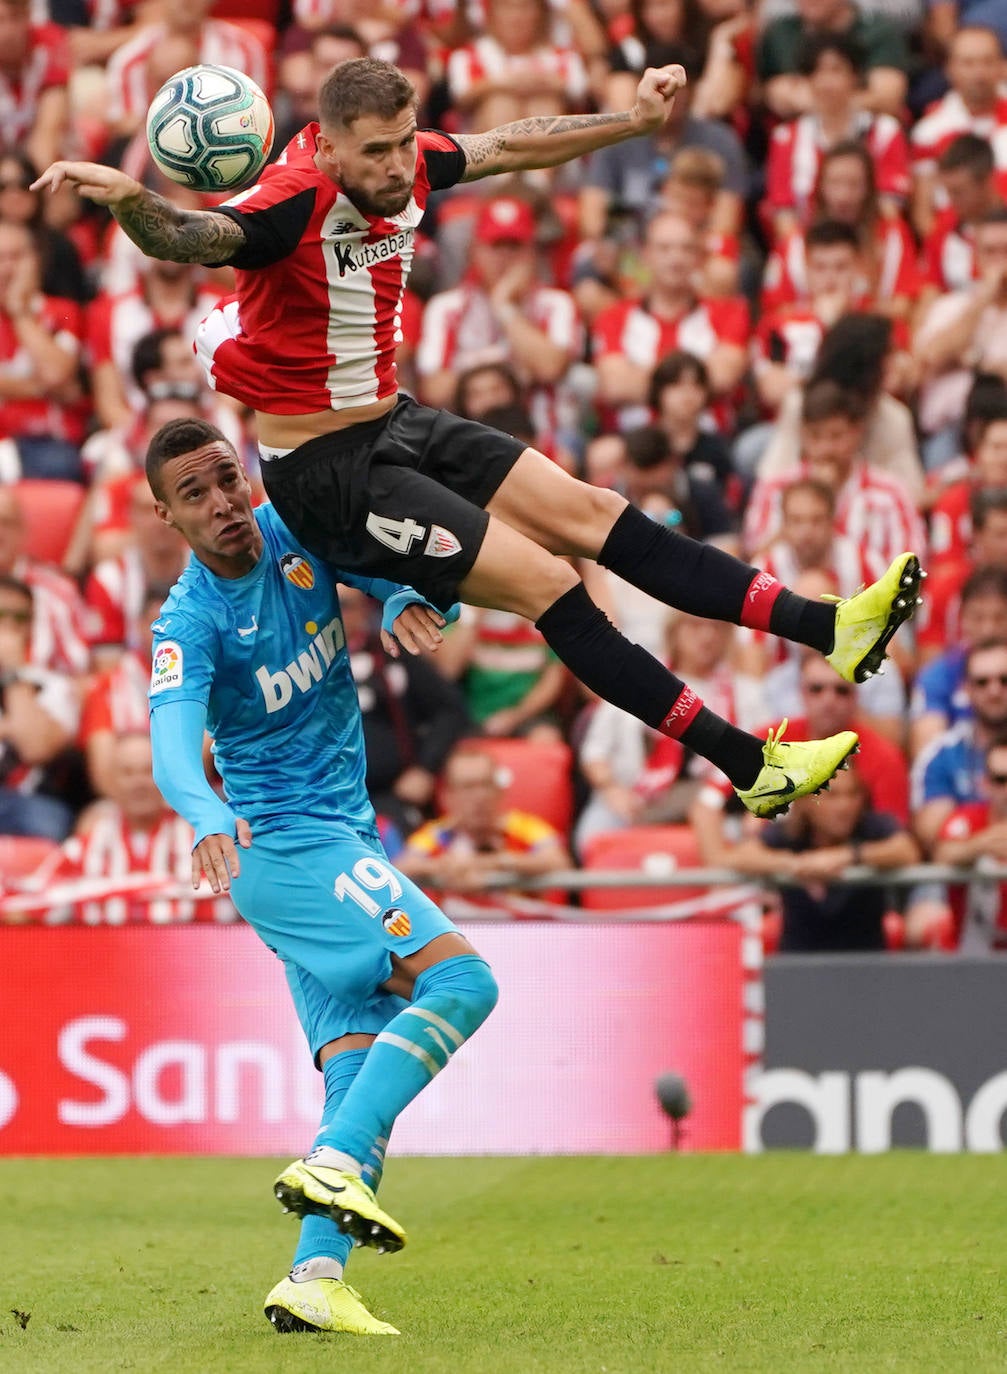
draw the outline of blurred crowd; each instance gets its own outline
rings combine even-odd
[[[30,191],[37,172],[59,155],[113,162],[184,207],[216,203],[162,179],[150,161],[143,129],[148,100],[170,73],[199,61],[225,62],[253,76],[271,96],[278,128],[274,157],[315,115],[316,87],[336,62],[366,53],[398,63],[417,86],[421,125],[467,134],[530,115],[629,108],[643,68],[681,62],[690,79],[663,129],[575,164],[457,187],[432,198],[403,311],[400,383],[424,401],[507,430],[593,483],[617,488],[659,522],[730,548],[806,595],[848,596],[904,549],[917,550],[930,573],[924,606],[881,677],[854,689],[818,658],[770,636],[675,614],[594,565],[583,570],[592,594],[625,631],[665,660],[718,712],[759,733],[789,718],[788,739],[859,730],[856,769],[778,824],[747,823],[725,781],[680,746],[582,692],[527,622],[505,613],[467,609],[436,657],[390,662],[381,651],[374,606],[347,589],[343,610],[369,747],[368,783],[391,855],[407,871],[472,897],[503,871],[521,877],[612,857],[613,833],[746,873],[788,877],[775,938],[782,949],[1007,947],[1007,902],[996,885],[917,887],[894,902],[882,885],[848,889],[835,882],[850,866],[897,867],[921,858],[964,864],[1007,859],[1007,11],[1004,0],[211,0],[0,0],[0,838],[0,871],[13,889],[30,852],[68,899],[39,917],[48,921],[215,920],[234,918],[227,904],[129,896],[129,875],[155,871],[185,881],[191,835],[153,789],[145,721],[152,619],[188,552],[157,516],[141,470],[147,437],[169,418],[204,415],[222,427],[258,477],[250,415],[206,388],[190,347],[194,326],[229,285],[230,271],[146,260],[104,212],[63,187],[54,196]],[[116,897],[85,901],[87,880],[122,878]]]

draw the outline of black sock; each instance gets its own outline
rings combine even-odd
[[[616,520],[596,560],[638,588],[668,605],[697,616],[766,628],[765,624],[746,616],[746,596],[760,571],[715,546],[692,539],[655,522],[631,505]],[[834,645],[835,609],[830,603],[809,600],[783,587],[778,593],[770,611],[769,632],[828,654]],[[775,581],[766,577],[771,588]]]
[[[591,600],[582,583],[577,584],[551,605],[535,624],[561,661],[592,691],[656,729],[663,727],[686,688],[684,683],[642,648],[624,637]],[[762,743],[701,706],[678,736],[685,745],[723,770],[735,787],[750,787],[762,763]]]
[[[797,643],[809,646],[823,654],[829,654],[834,647],[835,627],[835,605],[826,601],[810,600],[784,587],[779,593],[770,611],[770,632]]]
[[[665,604],[697,616],[740,624],[746,593],[759,571],[713,545],[700,542],[657,523],[630,505],[616,520],[598,556],[597,562]]]
[[[728,777],[734,787],[744,790],[751,787],[763,765],[762,741],[728,722],[703,706],[678,737],[686,747],[710,761]]]

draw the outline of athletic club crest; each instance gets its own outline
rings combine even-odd
[[[300,554],[289,552],[283,555],[279,561],[280,570],[288,581],[293,585],[303,590],[309,590],[313,588],[315,579],[312,565]]]

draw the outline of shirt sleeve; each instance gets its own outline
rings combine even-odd
[[[455,186],[462,178],[467,167],[467,159],[459,144],[449,135],[438,131],[424,130],[418,133],[419,152],[423,157],[431,192]]]
[[[163,613],[155,625],[152,653],[152,668],[148,697],[151,714],[165,702],[188,700],[207,707],[214,675],[211,632],[203,629],[200,621],[171,611]]]
[[[168,805],[191,825],[193,832],[193,849],[210,834],[236,835],[235,815],[216,794],[206,779],[202,757],[202,745],[206,719],[206,707],[195,700],[172,699],[152,711],[151,732],[154,781]]]
[[[280,174],[241,193],[212,212],[226,216],[242,227],[246,240],[238,251],[224,261],[205,264],[210,267],[225,265],[244,270],[267,267],[290,255],[298,245],[314,210],[317,189],[311,185],[297,189],[298,184],[285,168]]]

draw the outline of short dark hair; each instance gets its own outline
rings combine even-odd
[[[0,573],[0,591],[7,591],[14,592],[20,595],[28,602],[29,606],[34,606],[34,592],[30,585],[11,574]]]
[[[968,577],[961,591],[961,606],[963,607],[971,601],[992,595],[1007,601],[1007,570],[992,566],[985,566],[977,569]]]
[[[984,528],[990,515],[997,513],[1007,513],[1007,489],[999,488],[995,489],[981,488],[973,492],[970,502],[970,511],[973,530],[980,531]]]
[[[810,382],[829,380],[846,390],[862,396],[866,405],[870,405],[881,391],[885,362],[890,349],[893,325],[890,317],[868,312],[854,311],[841,316],[825,333],[816,355]]]
[[[535,446],[537,439],[533,422],[525,407],[520,402],[492,407],[479,417],[479,422],[521,441],[525,441],[530,446]]]
[[[663,431],[655,426],[645,426],[628,431],[624,436],[626,458],[629,465],[641,471],[649,470],[667,461],[671,455],[669,440]]]
[[[1001,203],[992,207],[981,216],[975,223],[975,229],[978,230],[986,226],[995,226],[1007,224],[1007,206]]]
[[[683,349],[676,349],[664,355],[655,366],[650,378],[648,390],[648,405],[653,411],[659,408],[660,396],[665,387],[675,385],[686,376],[694,376],[709,397],[711,391],[708,370],[703,360],[696,355]]]
[[[806,33],[799,45],[795,63],[798,74],[808,77],[815,71],[822,56],[831,53],[847,64],[856,76],[862,80],[867,68],[866,52],[859,40],[847,33],[818,31]]]
[[[164,326],[142,335],[136,342],[131,353],[130,364],[131,375],[139,388],[146,389],[145,377],[151,372],[157,370],[163,365],[163,346],[167,339],[174,337],[184,337],[179,329],[173,326]]]
[[[392,64],[369,56],[347,60],[335,67],[322,83],[318,98],[320,125],[348,129],[361,116],[373,115],[386,120],[393,119],[406,108],[417,104],[416,90],[406,76]]]
[[[189,453],[212,442],[221,442],[233,451],[233,446],[223,433],[214,425],[203,419],[186,417],[168,421],[157,430],[149,442],[145,460],[145,470],[148,483],[156,499],[162,501],[166,498],[161,480],[161,471],[165,463],[176,457]]]
[[[846,245],[856,252],[860,251],[860,242],[856,229],[851,225],[835,219],[823,219],[809,227],[805,234],[805,247],[807,254],[817,247],[830,247],[838,245]]]
[[[937,167],[940,172],[948,172],[965,169],[978,179],[984,179],[991,175],[995,166],[994,150],[988,140],[973,133],[962,133],[953,138],[938,156]]]
[[[788,501],[795,494],[809,494],[819,499],[826,508],[831,516],[835,511],[836,499],[835,494],[831,487],[819,480],[811,477],[799,477],[783,488],[781,495],[781,509],[785,509]]]
[[[999,374],[980,372],[975,377],[968,394],[964,408],[963,423],[968,432],[972,446],[980,442],[990,424],[1007,418],[1007,384]]]
[[[868,408],[868,401],[858,393],[846,388],[826,377],[809,383],[804,389],[801,417],[803,423],[814,423],[841,417],[854,424],[861,424],[865,420]]]

